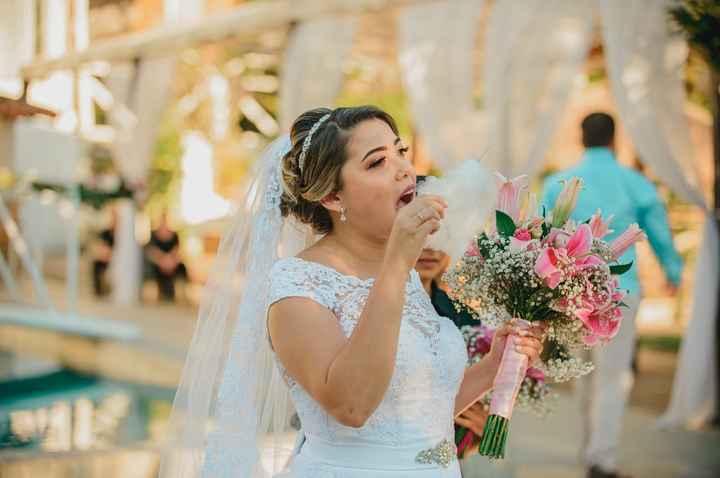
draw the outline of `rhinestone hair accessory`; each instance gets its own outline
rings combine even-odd
[[[329,113],[320,118],[311,128],[303,143],[302,149],[298,161],[298,166],[301,173],[303,172],[306,155],[309,148],[311,146],[312,138],[315,133],[324,122],[330,118],[331,114]]]

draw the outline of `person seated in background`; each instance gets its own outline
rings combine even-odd
[[[110,223],[108,227],[100,231],[91,244],[92,267],[93,290],[96,297],[102,297],[108,294],[110,289],[105,275],[112,259],[114,244],[114,238],[117,221],[117,212],[111,207]]]
[[[153,278],[156,282],[158,287],[158,295],[160,300],[175,301],[175,279],[187,279],[187,273],[185,265],[181,261],[179,250],[180,243],[178,234],[171,229],[166,212],[161,215],[157,228],[152,231],[150,239],[146,249],[146,255],[150,265],[150,270]]]
[[[424,249],[417,262],[415,268],[418,273],[423,286],[430,297],[433,306],[438,314],[451,320],[459,328],[466,326],[479,326],[480,322],[464,309],[458,311],[450,298],[443,288],[442,276],[449,266],[451,258],[443,252],[430,249]],[[482,436],[483,429],[489,413],[482,404],[478,402],[473,405],[455,420],[456,424],[468,428],[478,437]]]

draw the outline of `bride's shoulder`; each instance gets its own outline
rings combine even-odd
[[[331,270],[317,263],[306,260],[298,256],[281,258],[276,261],[270,273],[268,292],[271,304],[290,297],[303,297],[308,298],[330,309],[334,306],[338,288],[338,280]]]
[[[306,284],[310,285],[329,273],[330,269],[317,262],[309,260],[300,255],[278,259],[273,265],[270,276],[271,284],[281,287],[292,283],[299,284]]]
[[[296,274],[316,275],[333,269],[331,262],[328,258],[333,256],[321,245],[317,243],[293,256],[278,259],[274,265],[274,271],[279,272]]]
[[[291,275],[295,276],[310,275],[314,274],[322,265],[318,261],[314,261],[302,252],[300,254],[277,259],[273,266],[272,270],[273,274]]]

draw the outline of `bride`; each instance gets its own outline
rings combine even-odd
[[[302,114],[292,125],[290,137],[275,141],[262,160],[245,209],[223,243],[215,272],[209,283],[171,417],[171,433],[176,444],[164,457],[160,476],[331,478],[460,477],[454,446],[453,421],[490,389],[507,339],[533,362],[541,352],[541,329],[520,330],[508,325],[496,332],[490,354],[467,370],[464,340],[452,322],[437,315],[414,269],[428,236],[436,231],[447,207],[442,197],[415,195],[416,177],[393,119],[383,111],[370,106],[334,109],[318,108]],[[303,425],[293,450],[288,453],[288,423],[294,406]]]

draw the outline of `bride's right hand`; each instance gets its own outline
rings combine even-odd
[[[389,239],[386,251],[385,261],[398,263],[409,271],[414,268],[421,253],[425,246],[427,237],[438,230],[440,221],[444,216],[447,203],[442,197],[433,195],[424,195],[418,197],[406,206],[401,208],[396,215]]]

